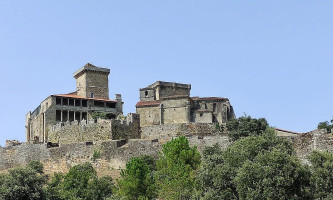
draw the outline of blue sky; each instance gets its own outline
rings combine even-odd
[[[111,72],[109,78],[110,98],[114,98],[114,93],[122,93],[125,113],[135,112],[135,105],[139,98],[139,89],[159,80],[180,82],[192,84],[192,96],[220,96],[229,98],[237,116],[245,114],[255,117],[265,117],[272,126],[299,132],[305,132],[315,129],[318,122],[333,119],[332,105],[333,45],[333,1],[283,1],[234,1],[212,0],[207,1],[189,0],[172,0],[164,1],[150,0],[116,1],[110,0],[88,1],[77,0],[67,1],[25,1],[0,1],[0,87],[1,91],[0,144],[4,145],[5,139],[25,140],[25,114],[35,109],[43,99],[52,94],[61,94],[75,91],[74,72],[88,62],[98,66],[110,68]]]

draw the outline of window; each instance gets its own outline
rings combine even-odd
[[[145,97],[148,97],[148,91],[145,91]]]
[[[91,94],[91,98],[94,98],[94,94],[92,92]]]
[[[56,105],[61,105],[61,98],[57,97],[56,100]]]

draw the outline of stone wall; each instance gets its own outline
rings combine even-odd
[[[85,162],[92,162],[98,173],[105,172],[109,172],[115,169],[125,168],[126,163],[133,157],[144,155],[149,155],[157,158],[162,145],[167,141],[162,141],[138,139],[132,139],[127,142],[122,140],[115,140],[97,141],[92,143],[86,142],[67,144],[62,144],[58,147],[47,148],[49,147],[45,144],[30,144],[26,143],[16,146],[12,146],[0,148],[0,171],[15,167],[24,165],[31,161],[36,160],[41,161],[44,165],[45,173],[50,174],[57,172],[60,173],[64,173],[68,171],[70,167]],[[188,136],[189,141],[192,146],[197,146],[199,151],[203,150],[205,146],[211,146],[218,142],[224,150],[229,144],[229,139],[225,136],[215,136],[214,135],[201,137],[195,136]],[[94,160],[93,157],[94,152],[99,152],[101,156]]]
[[[25,143],[21,145],[8,147],[0,148],[0,171],[18,166],[24,165],[31,161],[36,160],[41,161],[44,165],[46,173],[61,172],[67,172],[70,167],[83,162],[93,162],[93,156],[94,152],[100,152],[100,156],[97,160],[107,163],[107,167],[111,170],[112,169],[123,168],[132,156],[149,155],[156,157],[160,148],[160,144],[149,140],[135,140],[131,141],[126,144],[124,141],[118,140],[107,140],[105,141],[99,141],[92,143],[81,142],[83,143],[63,144],[58,147],[48,148],[46,144],[31,144]],[[97,170],[102,170],[97,166]],[[102,168],[106,167],[104,164]]]
[[[141,138],[140,129],[140,116],[137,114],[131,113],[127,115],[126,120],[111,120],[111,132],[112,138],[113,140],[126,139],[139,139]]]
[[[307,162],[307,158],[313,150],[324,151],[328,151],[332,153],[333,153],[333,136],[332,134],[328,134],[325,130],[316,130],[304,134],[298,137],[292,137],[291,139],[294,145],[296,152],[297,156],[305,162]]]
[[[172,86],[163,86],[163,85],[158,88],[156,92],[160,94],[155,95],[160,97],[156,99],[158,100],[162,98],[165,97],[166,97],[178,95],[182,95],[189,96],[190,94],[190,86],[187,87],[189,88],[183,87],[179,87],[178,84],[175,83],[174,87]]]
[[[49,126],[48,137],[48,142],[55,143],[66,144],[79,142],[96,141],[126,139],[134,139],[140,138],[140,134],[139,129],[140,120],[139,115],[135,114],[129,114],[125,120],[116,120],[114,119],[110,120],[98,119],[96,123],[93,121],[88,121],[88,123],[84,120],[80,122],[76,121],[70,122],[61,122],[53,126]]]
[[[140,126],[142,127],[152,125],[159,125],[160,123],[160,108],[159,106],[155,106],[153,107],[141,107],[136,109],[136,111],[139,115],[140,113]]]
[[[96,141],[107,140],[112,139],[111,130],[111,120],[102,120],[98,119],[97,123],[88,123],[87,125],[84,119],[80,124],[78,121],[68,122],[61,122],[55,125],[49,127],[48,142],[64,144],[70,143],[81,142],[92,141]]]
[[[196,136],[213,135],[221,135],[223,134],[216,124],[196,123],[186,123],[184,124],[168,124],[151,126],[141,127],[141,137],[144,139],[158,139],[163,140],[182,135],[188,136],[192,135]]]
[[[163,124],[173,124],[186,123],[190,122],[190,111],[191,107],[190,106],[189,99],[187,98],[182,98],[180,99],[170,99],[166,101],[163,101],[163,109],[162,116]]]
[[[90,97],[91,93],[93,93],[93,96],[94,98],[109,99],[108,77],[108,74],[96,72],[92,72],[88,71],[86,75],[86,97]]]
[[[217,143],[225,150],[230,144],[229,138],[217,131],[213,124],[179,124],[177,125],[168,125],[149,127],[143,127],[143,135],[152,139],[112,140],[88,142],[83,142],[67,144],[62,144],[58,147],[51,147],[46,144],[30,144],[26,143],[0,148],[0,171],[19,166],[24,165],[33,160],[39,160],[44,164],[45,172],[49,174],[56,172],[66,172],[73,166],[85,162],[91,162],[99,173],[109,174],[116,169],[124,168],[127,162],[133,157],[144,155],[150,155],[157,158],[162,145],[168,141],[180,135],[185,135],[189,140],[190,145],[197,146],[201,153],[206,146],[211,146]],[[325,134],[323,131],[314,131],[298,136],[294,136],[286,137],[294,143],[296,154],[304,163],[307,163],[307,157],[313,150],[328,151],[333,153],[333,134]],[[94,152],[100,152],[100,157],[93,159]],[[157,138],[160,140],[155,140]]]

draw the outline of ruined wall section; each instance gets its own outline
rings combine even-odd
[[[108,164],[101,166],[104,168],[106,167],[110,169],[125,167],[126,163],[134,156],[149,155],[156,157],[160,148],[160,144],[149,140],[138,140],[132,141],[125,145],[124,142],[117,140],[107,140],[105,141],[99,141],[92,143],[80,143],[64,144],[59,147],[48,148],[46,144],[30,144],[26,143],[18,146],[15,146],[0,148],[0,171],[11,168],[24,165],[31,161],[36,160],[41,161],[44,165],[46,173],[62,172],[66,172],[73,166],[85,162],[93,162],[93,156],[94,152],[100,152],[100,156],[98,159]],[[97,166],[97,170],[102,170]]]
[[[303,161],[308,163],[307,158],[313,150],[323,151],[327,151],[333,153],[333,135],[325,132],[327,131],[325,130],[316,130],[304,134],[298,137],[292,137],[291,139],[294,145],[296,152],[297,156],[303,160]]]

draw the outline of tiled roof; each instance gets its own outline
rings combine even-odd
[[[136,104],[136,107],[153,107],[158,106],[160,105],[160,101],[158,100],[154,100],[156,101],[141,101]]]
[[[117,101],[109,99],[92,98],[83,97],[76,94],[75,93],[74,91],[73,93],[65,94],[53,95],[51,96],[62,97],[71,98],[84,99],[91,100],[102,101],[113,102],[117,102]]]

